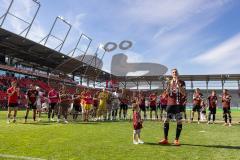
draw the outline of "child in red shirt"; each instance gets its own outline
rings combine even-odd
[[[138,104],[137,103],[136,101],[134,104],[133,102],[133,129],[134,127],[133,134],[133,144],[141,144],[145,143],[141,140],[140,139],[141,128],[143,128],[142,123],[143,125],[143,122],[141,118],[140,109]]]

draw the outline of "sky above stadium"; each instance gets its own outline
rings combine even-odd
[[[194,74],[212,74],[239,73],[240,65],[240,1],[236,0],[134,0],[51,0],[39,0],[41,7],[28,37],[38,43],[47,34],[56,16],[63,16],[73,27],[69,35],[63,48],[63,53],[67,53],[73,49],[81,33],[84,33],[94,40],[89,50],[92,54],[99,44],[103,44],[109,41],[119,43],[123,40],[129,40],[133,42],[133,47],[126,51],[116,50],[106,55],[103,62],[103,69],[109,72],[111,59],[114,54],[123,53],[128,56],[128,62],[150,62],[162,64],[169,68],[178,68],[180,73],[185,75]],[[31,19],[35,8],[31,0],[16,0],[11,12],[27,19]],[[3,27],[18,33],[23,29],[25,24],[13,18],[9,17]],[[0,14],[3,14],[9,4],[10,0],[0,0]],[[63,36],[65,28],[61,26],[56,29],[56,35]],[[53,43],[48,44],[54,48]]]

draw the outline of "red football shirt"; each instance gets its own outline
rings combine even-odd
[[[193,98],[193,104],[195,105],[199,105],[200,107],[202,96],[203,96],[202,93],[194,93]]]
[[[177,103],[177,99],[181,100],[180,99],[181,95],[182,96],[180,93],[176,93],[179,92],[177,87],[177,83],[173,83],[171,86],[171,90],[168,94],[168,100],[167,105],[180,105]],[[185,82],[181,80],[178,80],[178,82],[182,88],[185,88]]]
[[[53,90],[49,91],[48,96],[51,104],[52,103],[58,103],[59,101],[59,95],[57,91]]]
[[[208,98],[209,106],[209,108],[216,108],[217,104],[216,102],[217,100],[217,96],[212,96],[211,94]]]
[[[150,100],[150,106],[155,106],[156,105],[156,101],[157,97],[155,94],[151,94],[149,98]]]
[[[38,91],[37,90],[33,90],[31,89],[27,91],[27,96],[30,102],[33,104],[35,103],[38,95]]]
[[[163,105],[167,105],[168,99],[167,95],[161,95],[160,98],[160,104]]]
[[[86,93],[84,98],[85,104],[92,104],[93,103],[93,99],[89,93]]]
[[[223,94],[222,97],[222,104],[223,108],[230,108],[231,96],[232,95],[227,94]]]
[[[18,95],[16,91],[13,90],[16,90],[12,87],[11,87],[7,90],[7,94],[12,94],[14,91],[14,94],[10,96],[8,96],[8,104],[13,103],[18,103]]]
[[[142,123],[141,116],[140,112],[134,111],[133,114],[133,126],[134,130],[137,130],[142,128]]]

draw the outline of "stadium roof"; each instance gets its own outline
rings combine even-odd
[[[40,68],[44,66],[48,68],[50,72],[59,71],[66,74],[73,73],[80,76],[84,75],[91,80],[93,80],[104,81],[112,79],[115,79],[120,82],[129,82],[152,81],[162,81],[170,75],[162,76],[126,76],[118,77],[104,71],[93,66],[90,66],[86,63],[76,59],[68,56],[62,53],[35,42],[1,28],[0,29],[0,52],[4,54],[9,56],[18,58],[30,64],[33,63],[39,65]],[[185,81],[220,81],[224,80],[231,81],[236,81],[240,80],[240,74],[221,74],[217,75],[180,75],[181,79]]]
[[[64,54],[40,44],[25,38],[14,33],[8,31],[0,27],[0,53],[13,57],[21,59],[25,62],[30,64],[32,63],[36,64],[40,67],[44,66],[48,68],[50,72],[59,71],[66,74],[73,73],[80,76],[83,75],[91,80],[95,80],[102,81],[109,79],[114,76],[104,71],[89,65],[74,58],[68,56]],[[87,68],[87,73],[86,71]]]

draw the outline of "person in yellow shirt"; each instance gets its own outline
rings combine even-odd
[[[106,120],[107,112],[107,108],[106,108],[108,96],[108,93],[105,89],[105,88],[101,91],[103,92],[100,92],[98,97],[99,99],[99,105],[97,113],[97,116],[100,121],[102,115],[104,118],[104,120]]]
[[[93,99],[89,90],[88,89],[84,95],[84,108],[83,117],[84,121],[89,121],[89,113],[92,108]]]

